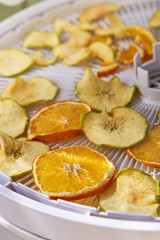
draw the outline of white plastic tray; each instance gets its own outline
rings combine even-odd
[[[85,199],[76,203],[72,203],[61,200],[55,201],[51,200],[46,196],[38,192],[34,184],[31,173],[14,182],[3,174],[0,174],[0,215],[7,220],[27,230],[44,237],[51,239],[78,239],[106,239],[107,234],[112,240],[117,239],[117,233],[119,239],[148,239],[151,237],[158,237],[160,233],[159,223],[160,218],[153,218],[149,215],[119,213],[109,211],[105,213],[100,212],[97,203],[96,197]],[[2,23],[0,27],[0,48],[13,47],[21,49],[33,55],[34,50],[27,50],[22,48],[21,44],[24,37],[31,29],[35,28],[52,30],[52,24],[53,20],[57,15],[68,21],[76,21],[77,16],[85,7],[95,5],[97,0],[89,1],[75,1],[77,0],[65,1],[61,0],[57,1],[48,0],[27,9],[10,18]],[[60,90],[55,100],[76,100],[74,88],[76,82],[79,81],[83,73],[83,68],[85,64],[73,67],[69,67],[65,66],[59,62],[52,66],[44,67],[34,67],[22,75],[23,78],[27,79],[33,76],[45,76],[58,85]],[[132,167],[140,169],[152,175],[156,180],[160,179],[160,169],[156,168],[148,167],[127,156],[123,150],[119,150],[106,147],[97,147],[92,144],[83,136],[65,141],[50,143],[51,149],[72,145],[86,145],[94,148],[106,155],[114,162],[117,171],[122,168],[127,167]],[[118,1],[118,3],[122,5],[122,10],[117,15],[128,25],[140,24],[147,27],[147,20],[158,7],[160,7],[160,1],[134,1],[133,5],[130,1]],[[147,120],[150,127],[158,123],[158,112],[160,109],[160,102],[150,100],[136,95],[133,100],[130,106],[138,110]],[[123,83],[130,85],[134,83],[135,79],[133,67],[129,66],[125,67],[121,66],[119,71],[116,73]],[[30,117],[39,108],[45,104],[39,103],[26,108]],[[0,77],[0,92],[13,79]],[[126,47],[130,43],[129,39],[124,41],[119,41],[119,46],[121,49]],[[95,73],[98,66],[92,61],[92,68]],[[155,29],[154,33],[160,40],[160,31]],[[103,79],[109,80],[112,76]],[[101,20],[102,25],[106,24]],[[105,2],[101,0],[97,3]]]

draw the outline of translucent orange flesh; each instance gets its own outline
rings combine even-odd
[[[81,146],[77,146],[75,147],[71,147],[60,149],[47,153],[41,155],[36,163],[36,172],[39,183],[44,191],[52,192],[56,193],[67,192],[72,192],[79,191],[87,187],[91,187],[97,184],[105,178],[105,174],[109,171],[110,167],[104,156],[96,152],[95,152],[88,148]]]
[[[125,64],[129,64],[133,63],[133,60],[135,55],[139,50],[138,48],[133,45],[130,45],[129,48],[118,52],[117,59],[118,61]]]
[[[83,115],[89,111],[89,109],[83,104],[64,103],[60,103],[52,106],[44,110],[32,120],[31,129],[31,133],[35,135],[44,134],[54,133],[63,132],[63,131],[81,129],[81,119]]]
[[[144,140],[138,144],[128,149],[130,154],[133,155],[133,156],[135,159],[150,163],[155,163],[160,164],[160,125],[158,125],[158,126],[154,128],[149,132]]]

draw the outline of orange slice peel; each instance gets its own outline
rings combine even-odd
[[[75,200],[83,198],[92,196],[98,194],[102,192],[108,187],[112,180],[115,172],[115,168],[113,164],[108,158],[97,151],[88,147],[82,146],[74,146],[72,147],[61,148],[50,152],[38,155],[33,162],[32,166],[32,170],[34,181],[38,188],[45,194],[49,195],[50,198],[55,199],[60,198],[66,200]]]

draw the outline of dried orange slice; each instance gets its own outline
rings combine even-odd
[[[89,197],[104,191],[108,187],[112,180],[115,172],[115,168],[112,162],[106,157],[100,153],[95,150],[88,147],[82,146],[75,146],[71,147],[61,148],[50,152],[38,155],[33,162],[32,166],[32,170],[33,176],[35,183],[40,190],[42,192],[50,196],[50,198],[56,199],[59,198],[67,200],[75,200],[87,197]]]
[[[127,65],[128,64],[132,64],[133,62],[134,57],[137,52],[140,51],[141,57],[142,58],[143,58],[145,53],[144,54],[144,50],[137,45],[133,43],[129,46],[129,48],[128,49],[124,49],[124,50],[118,52],[117,55],[117,61],[119,61],[119,62]]]
[[[160,167],[160,124],[155,126],[154,126],[150,132],[149,131],[146,137],[143,141],[132,147],[126,149],[126,153],[130,156],[146,165],[154,167]]]
[[[28,139],[36,139],[44,141],[56,141],[65,139],[78,136],[83,135],[81,128],[81,119],[89,110],[90,112],[90,106],[85,103],[73,101],[60,101],[44,107],[37,112],[33,117],[31,117],[28,129]]]

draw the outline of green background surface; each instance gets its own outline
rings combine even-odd
[[[1,21],[14,14],[21,10],[30,6],[38,2],[40,2],[43,0],[27,0],[22,3],[13,7],[4,5],[2,4],[0,4],[0,21]]]

